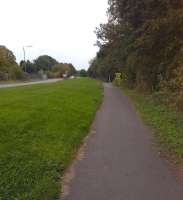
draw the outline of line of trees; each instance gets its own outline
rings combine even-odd
[[[102,24],[96,29],[97,43],[100,49],[95,58],[91,62],[88,72],[90,76],[99,78],[104,80],[113,79],[116,72],[121,72],[124,76],[127,84],[132,87],[135,87],[144,92],[152,92],[167,93],[169,97],[167,99],[183,109],[183,0],[109,0],[108,17],[108,23]]]
[[[40,56],[32,62],[28,60],[27,61],[23,61],[23,60],[18,64],[14,55],[13,52],[4,46],[0,46],[0,80],[6,80],[27,79],[32,77],[36,78],[40,78],[43,74],[45,74],[50,78],[59,78],[65,76],[70,76],[75,75],[77,71],[76,70],[74,66],[70,63],[60,63],[55,59],[50,56],[46,55]]]
[[[42,55],[44,56],[40,56],[32,62],[29,61],[29,60],[25,62],[26,61],[22,61],[21,60],[20,65],[24,72],[31,74],[38,74],[43,73],[47,74],[48,78],[59,78],[65,76],[63,75],[71,76],[75,74],[76,74],[76,70],[74,66],[70,63],[60,63],[55,59],[50,56],[46,55]]]

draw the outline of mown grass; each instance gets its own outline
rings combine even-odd
[[[134,90],[125,89],[123,88],[126,94],[130,96],[135,104],[137,110],[140,114],[146,123],[151,126],[155,134],[155,138],[158,143],[161,144],[162,150],[163,151],[165,156],[178,164],[182,164],[183,160],[183,113],[179,113],[174,110],[176,109],[171,108],[160,103],[151,95],[143,95]]]
[[[102,99],[102,88],[100,82],[86,78],[82,79],[69,80],[61,82],[42,85],[37,85],[13,88],[5,89],[0,89],[0,200],[50,200],[57,199],[60,191],[60,177],[65,169],[73,158],[79,146],[88,132],[96,111]]]

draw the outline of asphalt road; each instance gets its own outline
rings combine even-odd
[[[47,79],[49,80],[36,81],[30,82],[20,83],[16,83],[4,84],[0,84],[0,88],[8,88],[13,87],[24,86],[38,84],[52,83],[57,82],[63,80],[61,79]]]
[[[183,183],[177,180],[176,173],[173,168],[169,165],[167,161],[160,158],[157,147],[153,143],[151,131],[144,125],[137,115],[129,98],[123,95],[120,90],[114,87],[109,84],[105,84],[104,102],[98,112],[92,128],[91,133],[85,144],[84,150],[68,171],[64,179],[63,193],[61,199],[68,200],[183,200]]]

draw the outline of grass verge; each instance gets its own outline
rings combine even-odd
[[[154,99],[152,95],[143,95],[138,93],[137,91],[124,88],[123,87],[123,91],[129,96],[130,96],[135,104],[137,110],[140,114],[146,123],[151,126],[155,134],[155,138],[156,140],[161,146],[162,151],[167,158],[179,165],[182,166],[183,162],[183,113],[179,113],[177,112],[172,108],[170,108],[160,103]]]
[[[87,134],[91,123],[102,98],[102,87],[100,82],[86,78],[42,85],[36,85],[21,87],[4,89],[0,89],[0,200],[50,200],[57,199],[60,191],[60,177],[73,158],[78,148]]]

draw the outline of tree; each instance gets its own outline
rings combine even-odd
[[[165,92],[166,96],[174,101],[173,104],[180,105],[177,107],[183,107],[183,67],[183,50],[183,0],[109,0],[108,17],[108,22],[105,24],[101,24],[96,30],[97,40],[97,44],[99,47],[99,51],[90,64],[88,72],[90,76],[104,80],[107,80],[108,76],[113,78],[115,73],[122,73],[128,86],[139,88],[138,89],[145,92]]]
[[[37,73],[38,71],[38,69],[36,65],[30,61],[28,59],[26,62],[22,60],[21,62],[20,60],[20,65],[23,71],[27,73],[34,74],[32,73]]]
[[[35,64],[38,71],[40,70],[47,71],[51,70],[54,65],[58,64],[58,61],[57,61],[53,58],[52,57],[47,55],[42,55],[44,56],[39,56],[35,61],[34,59],[34,64]]]
[[[0,46],[0,71],[5,72],[9,72],[9,71],[12,67],[17,66],[16,59],[13,53],[11,52],[13,51],[11,51],[4,46]]]
[[[79,72],[79,76],[83,77],[87,77],[88,75],[87,71],[85,69],[81,69]]]
[[[99,25],[101,26],[96,29],[97,43],[100,49],[94,61],[90,66],[89,73],[103,79],[106,78],[115,72],[121,72],[125,73],[128,82],[133,85],[143,90],[147,90],[151,91],[159,89],[162,80],[170,79],[176,66],[170,63],[175,62],[175,58],[182,48],[183,34],[183,16],[182,11],[183,1],[181,0],[133,0],[109,0],[108,17],[108,23]]]
[[[11,51],[4,46],[0,46],[0,80],[15,79],[19,79],[23,78],[23,73],[21,69],[16,62],[16,59],[12,51]]]

